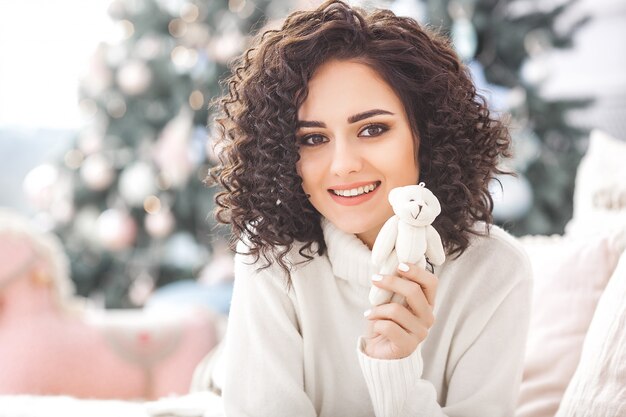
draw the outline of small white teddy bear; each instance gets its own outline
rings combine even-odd
[[[383,226],[378,235],[372,250],[372,262],[381,275],[391,275],[395,273],[399,263],[415,263],[422,268],[426,268],[426,256],[433,265],[441,265],[445,260],[445,254],[439,234],[431,224],[441,211],[440,203],[431,191],[426,188],[423,182],[418,185],[411,185],[392,189],[389,194],[388,199],[392,206],[395,213]],[[404,303],[404,297],[372,285],[369,296],[370,303],[375,306],[390,302]]]

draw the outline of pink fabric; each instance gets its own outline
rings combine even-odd
[[[132,310],[120,312],[104,311],[95,316],[97,320],[85,315],[73,316],[60,311],[50,300],[50,289],[40,285],[30,285],[26,277],[23,283],[4,290],[3,296],[18,297],[19,307],[6,303],[0,311],[0,394],[65,395],[81,398],[108,399],[154,399],[171,394],[183,394],[188,392],[195,367],[216,343],[213,314],[207,310],[201,309],[179,314],[166,313],[168,320],[159,318],[155,312]],[[124,320],[110,319],[121,314]]]
[[[584,343],[580,362],[562,400],[556,417],[621,417],[626,416],[626,259],[626,253],[621,256],[619,263],[606,288],[599,302]]]
[[[584,339],[598,302],[616,265],[619,254],[608,238],[578,239],[563,237],[545,237],[522,240],[530,257],[535,277],[531,318],[523,377],[516,417],[554,417],[567,386],[575,371],[578,364]]]

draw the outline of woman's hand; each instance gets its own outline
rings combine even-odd
[[[405,264],[407,271],[402,271],[403,263],[398,268],[399,276],[389,275],[372,277],[372,283],[376,286],[394,292],[405,297],[407,306],[392,302],[374,307],[365,313],[368,323],[365,341],[364,353],[372,358],[383,359],[399,359],[410,355],[426,337],[434,322],[433,309],[438,280],[435,275],[412,264]],[[376,281],[376,277],[383,278]]]

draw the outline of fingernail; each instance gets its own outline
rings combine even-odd
[[[372,281],[381,281],[383,278],[383,276],[379,274],[374,274],[372,277]]]
[[[363,317],[368,317],[370,314],[371,313],[371,309],[366,310],[363,314],[365,316]]]
[[[408,265],[405,263],[400,263],[398,267],[398,271],[399,270],[403,272],[408,272],[410,269],[409,265]]]

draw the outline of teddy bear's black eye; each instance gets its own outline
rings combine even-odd
[[[412,202],[416,201],[413,199],[408,200],[411,202]]]

